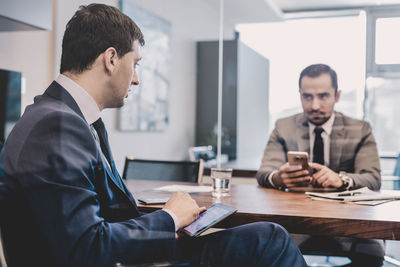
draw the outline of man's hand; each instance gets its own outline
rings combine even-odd
[[[292,166],[287,163],[286,163],[280,167],[279,171],[274,174],[272,178],[273,184],[279,187],[281,187],[282,186],[288,188],[299,186],[302,183],[309,183],[311,180],[311,178],[308,170],[302,170],[302,166],[300,165]]]
[[[164,206],[163,209],[167,209],[175,214],[179,222],[179,229],[180,229],[188,225],[198,218],[200,213],[206,210],[206,207],[199,207],[195,201],[188,193],[176,192],[171,197]]]
[[[317,172],[312,175],[312,182],[313,186],[332,187],[336,188],[340,188],[343,184],[342,180],[339,176],[339,174],[333,171],[327,167],[323,165],[316,163],[309,163],[309,167],[316,169]]]

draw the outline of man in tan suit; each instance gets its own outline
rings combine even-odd
[[[328,66],[323,64],[315,64],[307,67],[301,72],[299,80],[299,92],[304,113],[302,113],[278,120],[265,149],[261,165],[257,175],[258,183],[262,186],[280,189],[294,189],[305,184],[309,184],[315,187],[334,188],[341,190],[354,189],[366,186],[373,190],[378,190],[381,185],[380,167],[376,144],[371,128],[367,122],[354,119],[334,111],[334,106],[340,97],[336,72]],[[360,240],[345,238],[318,239],[302,238],[296,238],[303,252],[310,252],[317,248],[321,248],[321,243],[325,244],[326,250],[333,251],[345,251],[352,260],[354,266],[381,266],[384,254],[383,243],[372,240]],[[314,170],[312,174],[307,170],[302,170],[300,166],[290,166],[287,162],[287,151],[297,151],[308,152],[310,156],[310,168]]]

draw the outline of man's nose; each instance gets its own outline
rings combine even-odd
[[[320,108],[320,101],[317,99],[313,99],[312,104],[312,109],[315,110],[319,110]]]
[[[139,81],[138,76],[136,71],[135,71],[133,76],[132,78],[131,85],[137,85],[135,86],[139,85]]]

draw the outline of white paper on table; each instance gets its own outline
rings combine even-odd
[[[189,193],[212,192],[212,187],[210,186],[200,186],[180,185],[166,185],[168,186],[164,186],[153,189],[154,190],[158,191],[177,192],[177,191]]]
[[[396,192],[394,191],[390,193],[387,191],[377,192],[371,190],[365,187],[355,190],[339,192],[328,193],[306,192],[304,193],[315,200],[321,200],[326,199],[336,201],[351,202],[366,201],[389,200],[393,200],[400,199],[400,192]],[[348,197],[344,195],[349,194]]]
[[[321,198],[317,197],[309,197],[313,200],[321,201],[334,202],[338,203],[337,202],[345,204],[347,203],[352,204],[362,205],[373,206],[379,205],[388,202],[393,201],[392,199],[380,200],[376,200],[358,201],[350,201],[344,202],[346,201],[340,201],[332,199]]]

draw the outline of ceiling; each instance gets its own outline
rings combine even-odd
[[[321,10],[325,11],[361,8],[363,7],[380,6],[398,4],[400,4],[400,0],[244,0],[224,0],[224,21],[234,24],[241,23],[254,23],[280,21],[289,18],[294,15],[296,16],[296,12],[300,12],[317,11]],[[218,13],[219,9],[220,1],[216,0],[202,0]]]
[[[280,9],[274,2],[275,0],[224,0],[224,20],[230,22],[234,24],[239,23],[250,23],[263,22],[278,21],[283,19],[283,15]],[[220,4],[220,0],[203,0],[207,5],[211,6],[214,11],[219,12]]]
[[[375,6],[396,4],[400,4],[400,0],[272,0],[281,10],[282,12],[305,11],[325,9],[336,9],[357,8],[369,6]]]

